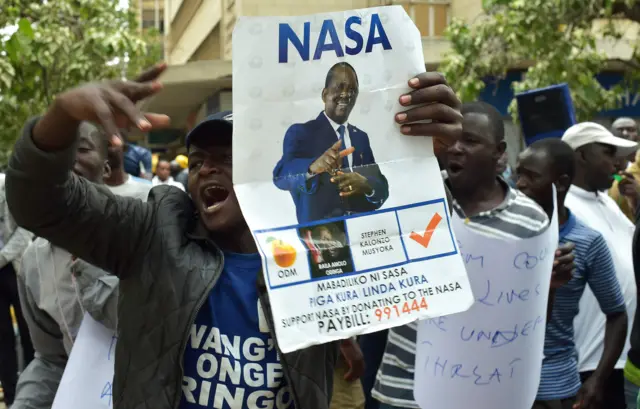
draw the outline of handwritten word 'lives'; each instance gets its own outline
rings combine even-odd
[[[527,302],[533,298],[540,296],[540,284],[536,284],[533,289],[525,288],[519,288],[515,289],[511,288],[501,289],[496,289],[494,284],[493,289],[491,280],[486,280],[486,289],[477,300],[480,304],[491,307],[502,305],[510,305],[519,302]]]
[[[363,35],[353,27],[362,25],[362,19],[357,16],[351,16],[345,22],[345,35],[347,39],[353,41],[351,45],[342,46],[333,21],[329,19],[323,21],[313,56],[313,60],[319,60],[324,52],[333,51],[337,57],[344,57],[345,53],[352,56],[360,53],[364,46],[366,54],[372,52],[374,46],[378,44],[385,50],[392,50],[391,45],[378,14],[372,14],[367,40],[365,45]],[[293,45],[299,56],[304,61],[309,61],[311,48],[311,22],[305,22],[303,26],[303,36],[301,40],[289,24],[283,23],[279,24],[279,63],[289,63],[289,44]]]

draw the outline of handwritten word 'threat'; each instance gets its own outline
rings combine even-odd
[[[427,356],[424,366],[425,373],[434,377],[448,378],[471,382],[478,386],[486,386],[491,384],[499,383],[513,378],[518,375],[516,370],[519,364],[522,360],[516,357],[511,360],[508,365],[501,368],[497,366],[485,367],[472,363],[461,363],[453,359],[446,359],[440,356]]]

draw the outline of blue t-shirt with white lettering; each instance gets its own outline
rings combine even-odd
[[[180,409],[214,408],[219,409],[251,409],[256,408],[293,409],[292,395],[286,382],[275,346],[275,340],[271,338],[258,297],[256,285],[257,275],[262,267],[258,253],[248,255],[225,253],[225,264],[221,276],[201,308],[191,329],[184,356],[183,392]]]

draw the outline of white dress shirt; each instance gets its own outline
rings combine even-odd
[[[625,346],[615,366],[616,369],[623,369],[630,346],[629,337],[631,331],[637,303],[635,280],[632,257],[632,240],[635,227],[623,213],[617,205],[607,194],[589,192],[572,184],[564,203],[582,223],[602,234],[610,250],[620,287],[624,298],[628,317],[628,332],[626,337]],[[574,338],[579,358],[579,372],[595,370],[602,356],[603,351],[606,320],[592,291],[587,285],[579,304],[579,314],[574,320]]]

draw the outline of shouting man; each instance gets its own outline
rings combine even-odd
[[[116,144],[119,127],[132,123],[143,131],[169,124],[167,116],[140,113],[134,103],[159,91],[162,85],[152,81],[142,83],[115,81],[85,85],[60,94],[45,115],[27,123],[11,157],[7,179],[7,199],[19,224],[85,260],[119,276],[122,281],[118,312],[119,339],[117,344],[113,396],[115,409],[146,407],[160,409],[213,407],[240,409],[255,406],[257,402],[279,408],[327,409],[330,404],[334,370],[339,345],[332,342],[285,354],[279,353],[271,312],[256,245],[241,212],[232,184],[232,116],[223,112],[200,123],[188,136],[190,196],[174,187],[156,186],[151,190],[148,202],[116,196],[69,172],[74,162],[77,128],[80,120],[98,121]],[[441,75],[425,72],[409,81],[412,92],[399,98],[402,106],[416,105],[395,117],[406,135],[432,135],[449,143],[460,136],[460,103]],[[343,349],[355,348],[349,339],[340,343]]]

